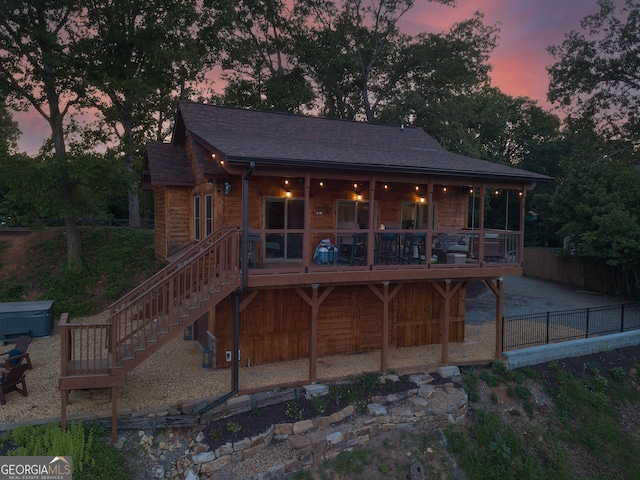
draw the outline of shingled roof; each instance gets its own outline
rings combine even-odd
[[[184,102],[179,103],[178,112],[172,140],[174,146],[183,145],[192,139],[210,152],[216,152],[229,162],[249,162],[287,166],[326,168],[393,173],[406,173],[532,182],[551,181],[550,177],[483,160],[448,152],[421,128],[409,126],[389,125],[323,118]]]

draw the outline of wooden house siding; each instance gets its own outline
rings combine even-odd
[[[250,301],[240,314],[240,340],[241,364],[246,365],[249,360],[252,365],[309,357],[311,308],[293,288],[261,290]],[[381,349],[383,306],[376,296],[365,284],[336,287],[321,305],[318,314],[317,352],[319,356],[368,352]],[[444,310],[444,301],[430,282],[405,283],[390,303],[389,346],[396,348],[440,343]],[[210,322],[210,330],[217,338],[216,366],[226,366],[226,352],[232,350],[233,334],[233,307],[231,299],[227,299],[217,306]],[[464,309],[465,289],[460,289],[451,301],[450,342],[460,342],[464,340]],[[245,292],[243,299],[249,298]]]
[[[167,187],[166,192],[167,195],[166,206],[168,214],[168,226],[167,231],[169,236],[167,244],[169,255],[189,244],[193,241],[193,196],[189,189],[171,187]]]
[[[167,187],[163,186],[159,186],[154,191],[154,248],[155,254],[158,258],[165,259],[168,257],[168,240],[169,238],[167,216],[167,210],[166,206],[167,202]]]

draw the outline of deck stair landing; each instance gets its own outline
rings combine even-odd
[[[62,360],[59,387],[63,394],[63,404],[70,390],[122,386],[128,373],[174,338],[182,334],[185,329],[241,285],[239,262],[240,232],[234,228],[224,228],[216,231],[202,241],[188,248],[171,263],[152,277],[111,305],[109,321],[101,323],[71,323],[65,313],[60,319]]]

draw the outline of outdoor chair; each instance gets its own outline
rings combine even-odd
[[[28,394],[25,378],[25,373],[29,366],[27,363],[22,363],[7,369],[9,370],[3,371],[4,377],[0,381],[0,405],[6,405],[5,394],[15,391],[19,393],[23,396],[27,396]]]
[[[28,352],[27,351],[32,340],[30,336],[20,336],[16,342],[15,347],[8,351],[0,353],[0,357],[7,355],[5,359],[0,359],[0,368],[7,370],[8,369],[19,364],[25,363],[29,369],[33,369]]]

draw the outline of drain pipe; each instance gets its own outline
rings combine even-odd
[[[246,290],[248,283],[248,262],[249,240],[248,215],[248,194],[249,186],[248,184],[249,178],[253,173],[255,169],[255,162],[250,162],[248,171],[243,176],[243,189],[242,212],[242,219],[243,223],[242,228],[242,250],[242,291]]]
[[[234,297],[233,325],[233,348],[232,352],[233,374],[233,390],[212,402],[196,409],[194,413],[199,414],[203,414],[237,394],[239,387],[239,362],[238,358],[239,342],[240,301],[240,292],[246,290],[248,281],[248,248],[249,244],[248,237],[248,181],[255,169],[255,162],[251,162],[248,170],[243,176],[243,222],[242,269],[242,286],[241,290],[237,290],[233,293]]]

